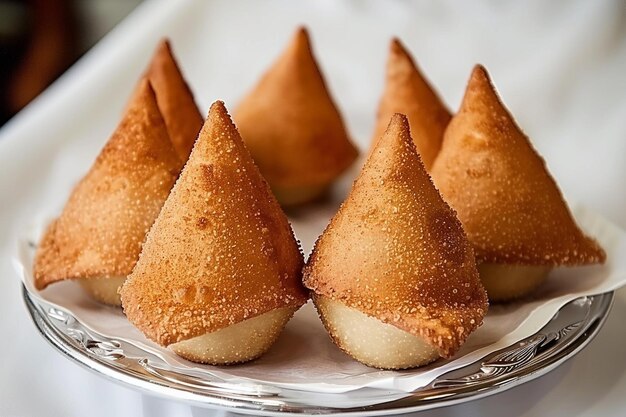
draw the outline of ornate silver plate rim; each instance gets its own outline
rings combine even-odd
[[[88,329],[68,311],[48,303],[32,295],[22,286],[23,298],[33,321],[43,337],[68,358],[93,371],[115,381],[154,395],[185,402],[196,406],[226,409],[240,413],[270,415],[334,415],[338,414],[385,415],[426,410],[460,403],[488,396],[527,382],[549,372],[582,350],[596,335],[606,320],[614,299],[614,292],[579,298],[563,306],[546,325],[535,334],[468,365],[440,376],[428,385],[410,393],[401,393],[371,389],[362,391],[363,405],[345,408],[329,405],[337,402],[337,397],[346,394],[320,394],[253,384],[235,384],[217,380],[208,380],[192,374],[178,372],[157,356],[126,342],[110,338]]]

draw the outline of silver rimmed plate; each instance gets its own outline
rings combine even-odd
[[[576,354],[590,342],[606,320],[614,298],[613,292],[576,299],[563,306],[546,325],[535,334],[468,365],[440,376],[426,386],[409,393],[396,392],[376,389],[363,389],[350,393],[349,406],[342,407],[341,394],[322,394],[257,384],[231,383],[173,367],[158,356],[125,341],[107,337],[86,327],[69,312],[31,294],[23,286],[23,296],[30,315],[44,338],[65,355],[85,367],[118,382],[137,388],[152,394],[206,407],[227,408],[243,413],[271,415],[298,414],[333,414],[386,415],[430,409],[459,403],[491,395],[531,380],[548,372]]]

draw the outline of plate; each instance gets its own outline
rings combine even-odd
[[[484,357],[480,360],[440,376],[427,385],[410,393],[367,388],[344,394],[314,393],[254,383],[233,383],[170,365],[160,356],[124,341],[105,336],[87,327],[67,310],[42,299],[22,286],[23,298],[33,321],[43,337],[67,357],[88,369],[118,382],[144,391],[151,394],[200,406],[214,408],[226,408],[240,413],[270,415],[321,415],[351,414],[366,415],[388,415],[425,410],[459,403],[494,394],[531,380],[545,374],[576,354],[593,339],[607,318],[614,298],[614,292],[578,298],[562,307],[543,328],[529,337]]]

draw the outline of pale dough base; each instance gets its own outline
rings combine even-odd
[[[102,278],[86,278],[77,280],[86,292],[94,299],[102,303],[114,306],[121,306],[121,300],[118,291],[127,277],[104,277]]]
[[[357,360],[369,366],[384,369],[406,369],[425,365],[436,360],[440,357],[436,348],[422,338],[380,321],[342,303],[320,295],[315,295],[314,301],[323,322],[335,343],[345,352]]]
[[[285,326],[297,309],[293,307],[285,307],[276,309],[244,321],[229,326],[219,330],[176,343],[167,346],[178,355],[190,361],[215,365],[225,365],[246,362],[257,358],[267,351],[274,343]]]
[[[514,299],[523,297],[529,294],[542,284],[546,279],[552,267],[542,266],[512,265],[500,264],[480,264],[478,269],[482,283],[487,291],[489,300],[495,302],[509,301]]]

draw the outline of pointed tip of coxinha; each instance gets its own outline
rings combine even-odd
[[[398,72],[402,71],[406,74],[419,79],[420,82],[432,88],[422,73],[413,57],[406,47],[399,38],[395,37],[390,41],[389,48],[389,52],[387,60],[387,74],[388,76],[394,72]]]
[[[291,71],[297,71],[305,73],[309,78],[312,74],[317,78],[322,79],[322,75],[315,58],[310,35],[308,29],[303,26],[299,26],[290,39],[282,53],[275,62],[273,68],[275,69],[280,65],[288,65]]]
[[[487,112],[495,112],[495,114],[501,115],[515,126],[515,129],[521,131],[521,130],[515,123],[514,119],[500,98],[488,72],[485,67],[480,64],[476,64],[473,68],[467,84],[466,90],[459,112],[464,111],[474,111],[484,113],[488,116]]]
[[[385,133],[382,137],[382,142],[398,142],[407,144],[409,147],[412,142],[406,139],[411,139],[410,131],[410,127],[408,119],[404,114],[395,113],[392,117]],[[415,149],[414,144],[412,145],[413,149]]]
[[[490,100],[492,102],[497,102],[500,107],[505,107],[496,92],[496,89],[486,69],[482,65],[476,64],[473,68],[467,84],[466,91],[462,102],[462,106],[470,104],[479,97]]]
[[[545,163],[499,97],[487,71],[482,65],[476,65],[472,71],[460,109],[448,126],[440,153],[432,169],[433,178],[443,196],[457,212],[481,262],[522,265],[572,265],[604,262],[605,254],[601,247],[579,229],[555,181],[550,174]]]
[[[210,107],[206,120],[199,134],[199,137],[192,151],[196,158],[207,158],[214,161],[223,160],[226,164],[235,166],[238,162],[253,167],[255,171],[258,171],[227,109],[223,101],[215,101]],[[236,149],[235,160],[230,156],[234,149]],[[265,191],[265,186],[258,191]]]
[[[209,110],[209,115],[212,111],[216,112],[222,116],[227,118],[230,119],[230,117],[223,101],[219,100],[216,100],[211,106]]]
[[[159,111],[151,84],[144,78],[139,81],[121,120],[88,172],[73,190],[60,216],[47,229],[38,248],[34,268],[36,287],[42,289],[52,282],[67,279],[82,279],[116,277],[124,277],[130,273],[136,262],[148,229],[156,217],[179,173],[182,165],[169,139],[164,121]]]
[[[286,205],[295,205],[311,201],[325,192],[335,179],[341,175],[354,161],[358,155],[358,151],[351,141],[340,113],[331,96],[312,50],[308,32],[303,28],[299,28],[285,49],[238,106],[235,117],[242,136],[260,170],[282,203]]]
[[[210,106],[206,121],[201,131],[204,136],[217,133],[224,129],[233,135],[231,139],[237,142],[241,142],[241,139],[233,122],[227,110],[223,101],[216,101]]]
[[[394,36],[391,40],[390,43],[390,51],[394,53],[396,53],[404,51],[404,49],[400,39],[399,38]]]
[[[486,68],[480,64],[476,64],[473,68],[467,83],[466,89],[458,112],[452,120],[445,135],[454,137],[448,142],[454,142],[457,135],[462,134],[463,129],[474,132],[482,130],[486,133],[484,140],[488,140],[492,145],[498,143],[505,146],[507,141],[512,141],[532,150],[532,153],[539,157],[528,138],[517,124],[513,116],[503,102]]]
[[[399,38],[393,37],[390,42],[389,49],[389,61],[397,59],[404,59],[409,60],[411,64],[417,68],[414,60],[408,51]]]
[[[301,49],[310,50],[310,36],[308,31],[305,26],[299,26],[296,30],[293,38],[292,45],[296,47],[296,49]]]
[[[173,54],[171,46],[171,42],[169,38],[168,37],[164,37],[159,40],[155,49],[155,55],[163,54],[167,54],[173,61]]]
[[[236,128],[229,113],[228,112],[225,105],[223,101],[218,100],[211,105],[207,118],[210,122],[206,125],[213,127],[226,127],[230,130],[236,131]],[[235,138],[240,138],[238,133]]]
[[[184,162],[178,156],[175,147],[169,137],[165,121],[158,105],[158,100],[152,82],[146,77],[142,77],[138,83],[128,108],[122,118],[120,123],[111,137],[109,141],[122,141],[126,143],[127,153],[131,154],[135,151],[140,150],[143,146],[159,148],[160,159],[167,158],[173,166],[172,160],[177,161],[178,169],[182,168]],[[132,135],[132,126],[142,128],[142,134],[137,138]],[[137,143],[146,145],[137,145]]]
[[[422,73],[411,55],[398,38],[393,38],[390,43],[388,61],[387,59],[385,89],[381,98],[378,110],[377,122],[372,141],[373,145],[385,131],[390,117],[395,113],[405,114],[409,120],[412,136],[426,169],[429,170],[439,151],[444,131],[451,117],[450,113],[429,82]]]
[[[494,89],[492,82],[488,73],[485,67],[481,64],[475,64],[472,70],[469,82],[468,84],[471,86],[475,83],[480,83],[484,85],[488,86],[492,89]]]
[[[400,155],[402,150],[415,153],[420,164],[415,164],[418,170],[425,172],[421,158],[415,147],[415,145],[411,139],[409,122],[406,116],[402,114],[395,113],[391,118],[386,130],[377,140],[374,145],[362,172],[369,172],[365,168],[369,163],[380,162],[383,167],[389,169],[395,169],[393,165],[387,162],[386,158],[394,159]],[[401,161],[407,161],[407,158],[401,158]],[[407,162],[413,162],[410,157]]]
[[[158,42],[145,74],[153,85],[156,94],[157,102],[162,113],[172,142],[182,160],[187,159],[204,120],[196,104],[192,92],[183,75],[172,49],[171,43],[168,38],[163,38]]]
[[[301,283],[302,255],[288,221],[250,156],[223,103],[217,101],[212,106],[187,163],[148,236],[138,263],[121,291],[124,308],[128,317],[146,336],[165,346],[212,332],[282,307],[296,308],[306,302],[307,295]]]
[[[405,115],[397,114],[392,117],[387,130],[376,143],[350,193],[317,242],[304,271],[304,284],[315,293],[341,302],[379,320],[426,339],[446,358],[455,352],[468,335],[481,323],[487,308],[486,294],[478,278],[473,251],[453,210],[444,202],[432,183],[417,153],[409,131],[409,123]]]
[[[397,77],[395,81],[401,81],[405,83],[408,81],[418,81],[422,85],[426,85],[432,89],[432,88],[422,73],[413,57],[409,51],[399,38],[395,37],[391,39],[389,46],[389,51],[386,64],[387,79],[388,83],[395,74],[402,74],[402,77]]]
[[[163,117],[159,110],[155,92],[152,84],[147,77],[142,77],[138,83],[136,88],[138,93],[133,98],[129,104],[129,111],[124,114],[122,118],[123,120],[128,118],[135,119],[135,113],[139,110],[143,110],[151,114],[158,115],[162,119]]]

